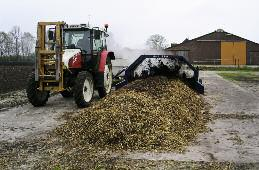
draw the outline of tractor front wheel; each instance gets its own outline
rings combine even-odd
[[[29,79],[26,90],[27,96],[29,101],[32,105],[36,107],[43,106],[45,105],[48,100],[49,96],[49,92],[47,91],[42,91],[38,90],[39,84],[39,83],[35,81],[35,74],[32,74]]]
[[[83,71],[79,72],[75,82],[75,84],[73,88],[74,96],[75,103],[76,103],[78,107],[83,108],[89,106],[90,103],[93,97],[94,89],[94,83],[92,75],[88,72],[86,71]]]

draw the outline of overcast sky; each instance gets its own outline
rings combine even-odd
[[[143,48],[146,40],[151,34],[161,34],[167,39],[168,43],[175,42],[181,42],[186,38],[195,38],[201,35],[206,34],[220,28],[253,41],[259,42],[259,0],[180,0],[103,0],[40,0],[0,0],[0,31],[9,31],[15,25],[21,26],[22,31],[32,32],[35,36],[37,21],[53,21],[60,20],[65,21],[70,24],[85,23],[89,22],[95,26],[101,26],[106,23],[110,25],[109,29],[113,34],[117,43],[125,47],[137,48],[139,47]]]

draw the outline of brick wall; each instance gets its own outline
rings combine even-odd
[[[195,41],[190,41],[181,45],[181,44],[174,49],[175,50],[189,50],[187,59],[191,62],[203,64],[221,64],[216,62],[220,61],[219,60],[220,58],[220,42],[213,42]]]

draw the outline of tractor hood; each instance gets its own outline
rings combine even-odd
[[[69,59],[75,56],[76,54],[81,53],[81,50],[79,49],[65,49],[65,51],[63,55],[63,60],[64,64],[68,69],[69,66],[68,65]]]

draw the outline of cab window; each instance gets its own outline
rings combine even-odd
[[[94,35],[93,46],[93,50],[97,51],[101,51],[103,47],[102,35],[101,31],[97,30],[95,30],[94,33],[93,37]]]

